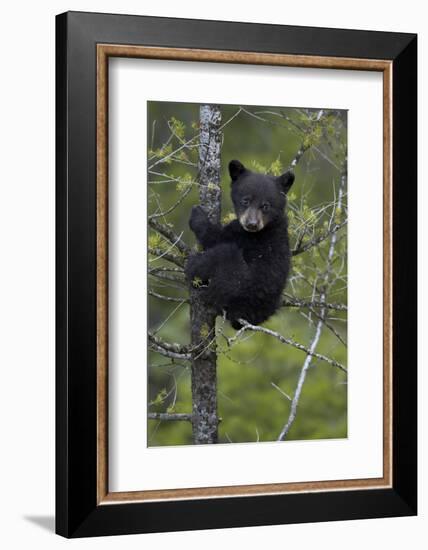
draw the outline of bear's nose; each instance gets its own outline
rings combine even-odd
[[[248,229],[250,231],[256,231],[258,227],[258,224],[255,222],[248,222],[246,225],[246,229]]]

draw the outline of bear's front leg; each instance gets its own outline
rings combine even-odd
[[[192,209],[189,221],[190,228],[194,233],[199,243],[206,249],[216,245],[219,239],[222,231],[221,226],[211,223],[206,212],[205,212],[201,206],[194,206]]]
[[[215,266],[212,257],[204,253],[197,253],[189,256],[188,260],[185,267],[185,273],[188,283],[195,288],[207,287],[215,270]]]

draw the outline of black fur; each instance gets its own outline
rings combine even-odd
[[[205,252],[191,255],[186,266],[186,277],[190,284],[199,289],[202,299],[220,315],[225,311],[234,328],[240,328],[239,319],[243,319],[253,324],[260,324],[273,315],[278,307],[281,294],[285,286],[290,266],[290,255],[287,218],[285,213],[286,195],[294,180],[294,174],[290,171],[278,177],[251,172],[238,161],[230,161],[229,170],[232,181],[232,197],[237,219],[225,226],[212,224],[202,207],[196,206],[192,209],[189,225]]]

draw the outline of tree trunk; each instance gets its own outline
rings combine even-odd
[[[192,424],[193,440],[195,444],[217,443],[218,437],[217,391],[216,367],[217,359],[215,337],[215,313],[211,311],[200,301],[197,289],[190,289],[190,306],[191,338],[192,348],[197,349],[192,355],[191,375],[192,379]],[[200,110],[199,181],[199,192],[200,204],[207,213],[211,222],[216,223],[220,222],[221,202],[220,171],[221,129],[220,131],[221,113],[218,105],[201,105]]]

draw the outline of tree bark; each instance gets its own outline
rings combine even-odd
[[[215,337],[215,313],[207,308],[200,300],[197,289],[191,288],[190,295],[191,347],[195,350],[192,354],[191,370],[192,408],[192,424],[193,440],[195,444],[218,443],[217,385],[216,367],[217,359]],[[220,128],[221,118],[221,112],[218,105],[201,105],[200,110],[199,180],[199,194],[200,204],[207,213],[211,222],[216,223],[220,222],[221,204],[220,170],[221,132]]]

